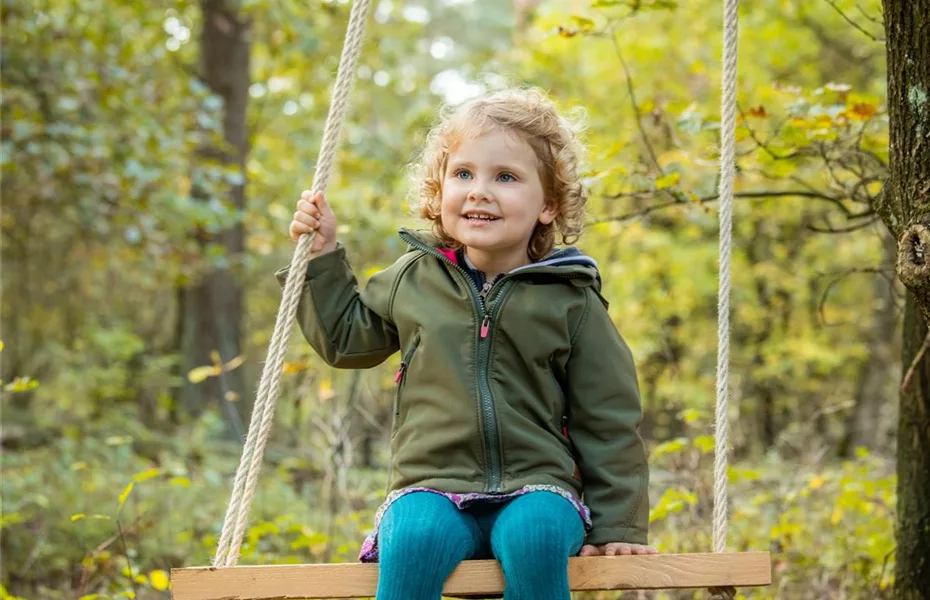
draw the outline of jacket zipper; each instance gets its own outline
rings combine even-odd
[[[493,493],[499,493],[501,489],[502,469],[502,452],[489,382],[488,372],[490,364],[491,326],[498,317],[503,304],[506,290],[510,287],[509,282],[500,288],[497,297],[497,301],[484,316],[479,334],[479,346],[478,379],[479,389],[482,394],[482,409],[485,415],[485,432],[488,448],[496,451],[489,454],[491,465],[488,482],[488,492]],[[492,297],[489,291],[488,298]]]
[[[410,236],[403,236],[406,241],[417,248],[434,256],[452,266],[465,280],[474,302],[473,308],[477,308],[477,315],[480,321],[478,344],[478,367],[477,380],[483,429],[483,440],[489,465],[487,487],[488,493],[499,493],[501,489],[502,469],[502,450],[498,433],[498,429],[488,377],[490,354],[490,345],[493,321],[499,315],[503,301],[504,293],[499,291],[497,304],[492,304],[489,311],[485,302],[489,303],[495,289],[503,288],[502,282],[508,281],[506,274],[496,280],[487,294],[487,301],[483,298],[473,280],[463,268],[435,249],[427,246]]]

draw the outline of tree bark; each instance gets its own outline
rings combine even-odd
[[[908,294],[904,328],[903,350],[905,375],[914,367],[900,395],[900,411],[897,435],[897,547],[896,551],[895,596],[897,600],[926,600],[930,594],[930,401],[930,352],[924,352],[915,363],[927,337],[927,322],[913,295]]]
[[[905,380],[900,396],[897,462],[898,486],[895,598],[899,600],[926,599],[930,589],[930,353],[923,352],[930,306],[930,0],[883,0],[886,36],[890,133],[890,176],[877,209],[883,220],[898,241],[897,273],[909,292],[904,326],[903,361]]]
[[[244,251],[245,226],[240,222],[231,228],[214,234],[203,231],[197,232],[197,241],[204,252],[210,245],[222,247],[225,265],[214,269],[181,291],[179,334],[185,374],[195,367],[215,363],[210,354],[217,351],[224,364],[239,355],[243,309],[243,290],[235,269]],[[250,79],[250,23],[236,14],[235,3],[225,0],[201,0],[203,27],[201,38],[201,77],[213,92],[224,100],[223,129],[226,149],[204,148],[204,156],[238,166],[243,178],[242,184],[229,186],[229,201],[239,211],[245,211],[245,164],[248,148],[246,117]],[[196,385],[187,384],[182,392],[182,403],[189,414],[198,414],[207,403],[214,402],[225,407],[224,412],[235,429],[241,430],[247,403],[241,370],[223,371],[220,377],[211,377]],[[210,201],[202,191],[194,189],[194,196],[204,201]]]
[[[930,152],[930,29],[930,0],[884,0],[887,59],[888,108],[890,125],[890,176],[882,196],[877,203],[876,209],[896,239],[900,241],[910,238],[911,245],[899,249],[899,272],[908,288],[918,287],[921,276],[925,284],[928,279],[926,269],[915,269],[926,264],[920,242],[925,240],[907,236],[909,229],[930,226]],[[915,295],[925,314],[930,303],[930,297],[925,293]],[[902,273],[902,266],[909,272]]]

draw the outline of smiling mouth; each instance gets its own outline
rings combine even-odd
[[[490,214],[484,213],[466,213],[464,216],[465,219],[472,221],[481,221],[486,222],[491,221],[495,221],[501,219],[498,217]]]

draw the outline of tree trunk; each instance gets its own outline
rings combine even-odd
[[[890,176],[883,195],[876,204],[876,209],[896,239],[910,244],[899,244],[898,272],[905,284],[915,292],[915,299],[926,315],[930,306],[930,268],[923,252],[929,237],[925,231],[930,224],[930,112],[930,0],[883,0],[886,32],[888,104],[890,132]]]
[[[930,309],[930,160],[930,0],[883,0],[887,51],[888,103],[890,126],[890,177],[877,210],[898,242],[897,273],[909,291],[903,333],[903,368],[913,375],[904,382],[900,396],[897,462],[898,486],[895,598],[899,600],[926,599],[930,585],[930,355],[924,346]]]
[[[897,438],[897,537],[895,587],[897,600],[927,599],[930,594],[930,401],[930,355],[924,346],[927,335],[927,322],[912,295],[908,294],[904,326],[903,354],[905,371],[914,365],[913,371],[906,381],[907,385],[900,395],[900,411]],[[915,365],[915,360],[924,348]]]
[[[197,241],[205,253],[208,246],[220,246],[223,251],[225,266],[214,268],[203,277],[182,290],[179,329],[180,344],[184,360],[184,375],[194,367],[213,364],[211,353],[217,352],[224,364],[239,355],[243,306],[243,290],[236,271],[244,249],[244,226],[238,222],[233,228],[217,233],[197,232]],[[201,39],[201,76],[212,92],[224,99],[223,131],[227,149],[204,148],[204,156],[236,165],[242,174],[242,184],[229,186],[229,201],[239,211],[245,211],[245,164],[248,148],[246,117],[250,79],[250,23],[236,15],[235,4],[226,0],[201,0],[203,27]],[[182,403],[189,414],[198,414],[208,402],[216,402],[222,406],[233,428],[241,432],[247,404],[241,370],[224,371],[219,377],[211,377],[198,384],[187,384],[182,392]],[[194,196],[204,201],[210,201],[202,191],[195,189]]]

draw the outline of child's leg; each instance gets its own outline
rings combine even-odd
[[[480,542],[480,533],[473,517],[459,511],[451,501],[437,494],[426,492],[413,492],[398,499],[388,508],[381,521],[379,533],[379,577],[377,600],[440,600],[443,584],[460,562],[474,554]]]
[[[569,557],[579,552],[584,540],[584,525],[576,509],[569,501],[554,493],[539,491],[520,496],[503,506],[493,519],[490,536],[492,551],[501,564],[506,580],[505,600],[570,600],[570,593],[567,571]]]

